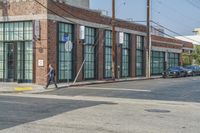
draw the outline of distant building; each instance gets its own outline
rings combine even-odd
[[[151,27],[151,34],[153,35],[160,36],[164,37],[164,32],[165,32],[163,28],[159,27]]]
[[[64,0],[11,0],[4,2],[0,2],[1,9],[0,10],[0,82],[28,82],[46,85],[47,79],[46,75],[48,71],[48,64],[52,64],[56,71],[56,81],[59,83],[70,81],[74,81],[79,71],[78,81],[105,80],[112,80],[112,44],[113,40],[112,35],[112,18],[104,15],[98,11],[81,7],[89,7],[89,0],[72,0],[68,1]],[[138,24],[126,20],[116,19],[116,65],[116,77],[121,78],[145,77],[146,71],[147,44],[146,35],[146,25]],[[168,67],[181,65],[181,56],[183,49],[193,49],[193,43],[183,41],[176,39],[152,35],[151,74],[154,75],[159,75]],[[73,47],[69,48],[68,43],[64,42],[63,38],[65,38],[66,32],[68,36],[67,39],[73,43]],[[123,31],[123,42],[119,43],[120,38],[119,35]],[[82,70],[79,69],[83,66]],[[84,60],[84,66],[82,64]],[[81,8],[78,7],[80,4]]]
[[[194,31],[195,35],[183,36],[176,36],[176,38],[181,40],[193,43],[193,45],[200,45],[200,28],[195,28],[197,29],[194,29],[193,33]]]
[[[197,29],[193,29],[195,30],[193,31],[196,35],[200,35],[200,28],[195,28]]]
[[[90,4],[90,0],[60,0],[58,1],[63,2],[70,5],[84,8],[89,8]]]

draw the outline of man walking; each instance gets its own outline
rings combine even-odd
[[[58,88],[56,83],[55,80],[55,70],[51,64],[49,64],[49,71],[47,75],[48,77],[48,82],[46,86],[44,87],[46,90],[52,81],[57,89]]]

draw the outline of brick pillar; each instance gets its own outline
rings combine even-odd
[[[130,47],[131,51],[130,49],[130,77],[136,77],[136,35],[132,34],[131,34],[130,43],[131,44]]]
[[[74,63],[75,69],[75,75],[73,76],[76,76],[79,71],[79,69],[80,69],[83,62],[83,44],[80,42],[79,37],[80,29],[80,25],[75,25],[75,30],[74,35],[76,44],[75,42],[75,57],[74,61],[75,65]],[[77,81],[82,81],[83,79],[83,67],[81,71],[78,76]]]
[[[165,70],[169,67],[168,64],[168,52],[165,52]]]
[[[122,66],[121,67],[122,59],[122,46],[123,45],[119,44],[119,32],[117,32],[116,35],[116,78],[121,78],[121,68]]]
[[[181,66],[183,66],[183,62],[182,53],[179,53],[179,61],[178,65]],[[190,60],[191,62],[191,59]]]
[[[36,62],[34,68],[33,66],[35,73],[35,78],[34,76],[35,82],[36,84],[45,85],[47,82],[47,77],[45,75],[47,74],[48,70],[48,50],[47,33],[48,25],[47,20],[40,20],[40,40],[35,41],[34,48],[35,58],[34,56],[35,62]],[[43,60],[44,62],[44,66],[38,66],[38,60]]]
[[[48,64],[53,64],[51,65],[55,68],[56,72],[56,81],[58,78],[58,59],[57,56],[58,58],[57,54],[58,48],[57,32],[58,34],[57,29],[58,29],[57,26],[57,22],[50,20],[48,20]]]
[[[103,73],[104,75],[104,31],[103,29],[99,29],[98,32],[99,34],[98,39],[99,41],[97,49],[97,72],[96,70],[97,74],[97,78],[98,80],[102,80],[104,78]]]
[[[147,42],[147,38],[145,35],[144,40],[144,47],[143,60],[144,64],[143,62],[143,68],[144,72],[143,70],[143,76],[146,77],[147,73],[147,69],[146,71],[147,67],[146,68],[148,60],[147,58],[148,50]]]

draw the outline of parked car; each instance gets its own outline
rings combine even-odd
[[[192,71],[191,75],[194,76],[200,75],[200,67],[198,66],[188,66],[184,68],[188,69]]]
[[[184,76],[194,76],[193,70],[189,68],[183,67],[182,68],[186,71],[186,75]]]
[[[175,66],[177,67],[171,67],[167,69],[167,70],[162,73],[163,78],[172,77],[178,78],[179,77],[183,77],[187,76],[187,70],[180,66]]]

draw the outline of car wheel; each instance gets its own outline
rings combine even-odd
[[[192,72],[192,76],[195,76],[195,74],[196,73]]]
[[[180,74],[178,72],[175,77],[178,78],[180,77]]]

